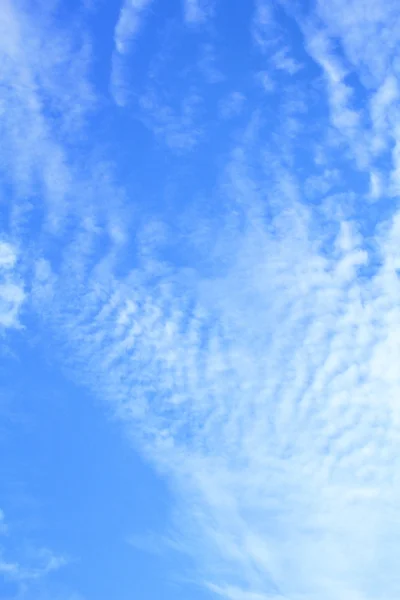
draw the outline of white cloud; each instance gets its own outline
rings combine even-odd
[[[129,56],[135,40],[139,33],[143,25],[145,15],[151,5],[153,0],[124,0],[114,32],[114,42],[115,46],[112,58],[112,62],[111,79],[110,83],[113,96],[115,101],[119,106],[123,106],[127,104],[129,95],[128,88],[126,81],[126,61]]]
[[[381,198],[384,190],[384,185],[382,181],[382,174],[376,171],[372,171],[370,174],[370,197],[374,200]]]
[[[213,84],[220,83],[225,79],[224,75],[217,65],[217,59],[216,54],[215,47],[212,43],[207,43],[202,46],[198,66],[200,72],[204,77],[207,83]]]
[[[54,554],[46,549],[42,549],[35,551],[34,564],[30,564],[29,566],[25,563],[7,561],[0,558],[0,573],[8,579],[14,580],[22,584],[28,581],[41,579],[50,573],[58,570],[67,564],[66,558]]]
[[[266,93],[270,94],[272,92],[276,89],[276,87],[272,77],[271,76],[267,71],[261,71],[256,74],[256,79],[260,84]]]
[[[290,75],[294,75],[302,69],[302,65],[289,54],[289,50],[287,47],[283,47],[276,52],[273,56],[271,61],[275,69],[286,72]]]
[[[83,127],[94,103],[93,94],[87,78],[88,65],[90,61],[90,45],[78,29],[64,30],[55,24],[51,9],[40,3],[33,14],[32,6],[26,2],[14,3],[4,0],[0,16],[0,55],[3,66],[0,77],[2,118],[0,128],[2,142],[1,153],[1,169],[7,180],[9,187],[6,192],[12,206],[10,221],[11,234],[17,238],[22,235],[33,214],[36,222],[55,231],[62,226],[69,210],[68,195],[71,177],[68,161],[67,145],[74,133]]]
[[[142,112],[142,120],[153,133],[156,137],[161,139],[172,149],[178,151],[189,150],[195,146],[202,132],[200,126],[197,125],[197,114],[201,106],[202,102],[200,95],[193,89],[185,96],[180,100],[177,107],[171,105],[163,100],[156,91],[151,90],[141,98],[140,105]]]
[[[0,508],[0,535],[6,533],[7,531],[7,525],[5,521],[5,517],[4,513]]]
[[[5,328],[18,327],[19,323],[18,317],[22,303],[23,303],[25,296],[22,285],[18,283],[18,284],[8,281],[0,283],[0,326]]]
[[[63,557],[58,555],[46,548],[30,547],[28,552],[26,540],[22,539],[18,540],[13,532],[12,527],[7,524],[2,510],[0,510],[0,550],[0,578],[4,581],[12,581],[16,586],[16,590],[13,595],[14,599],[31,598],[42,598],[40,591],[40,587],[46,580],[47,575],[58,570],[67,564],[67,560]],[[11,539],[12,544],[8,544]]]
[[[388,134],[390,135],[391,120],[390,118],[393,111],[393,104],[398,100],[399,92],[396,78],[391,73],[378,88],[376,92],[372,96],[370,103],[371,107],[370,111],[373,127],[374,139],[372,140],[373,148],[374,155],[381,153],[386,149],[388,142]]]
[[[225,98],[220,102],[220,113],[223,118],[228,119],[232,118],[239,115],[242,111],[246,100],[245,96],[241,93],[237,91],[231,93]]]
[[[307,47],[311,55],[325,72],[328,89],[328,97],[331,113],[331,121],[336,130],[344,137],[354,153],[355,159],[360,166],[365,167],[369,165],[369,150],[364,139],[366,132],[363,126],[363,115],[361,111],[354,107],[353,102],[354,92],[353,88],[344,82],[348,72],[333,51],[330,39],[324,32],[318,31],[316,32],[308,32]]]
[[[8,270],[15,266],[16,259],[16,254],[13,248],[10,244],[0,240],[0,269]]]
[[[4,329],[20,327],[19,318],[20,311],[25,299],[25,295],[24,286],[14,268],[17,260],[17,254],[15,248],[7,242],[0,240],[0,328],[6,328]]]
[[[130,45],[139,31],[141,26],[144,13],[146,9],[148,9],[152,2],[152,0],[125,0],[121,9],[115,29],[114,37],[116,50],[119,54],[125,54],[128,52]]]
[[[395,52],[399,39],[396,24],[397,5],[392,0],[383,4],[373,0],[363,3],[335,0],[329,3],[319,2],[311,20],[297,15],[298,26],[305,36],[306,48],[312,57],[323,69],[326,79],[331,116],[331,123],[348,146],[348,157],[355,159],[358,167],[367,172],[378,170],[373,162],[386,153],[387,160],[392,162],[392,177],[381,178],[379,192],[376,175],[372,176],[371,195],[374,199],[386,195],[396,196],[399,188],[399,182],[396,148],[389,157],[389,148],[397,143],[398,131],[396,127],[399,118],[397,81],[400,65]],[[364,104],[363,97],[368,99]]]
[[[183,0],[184,13],[185,21],[189,24],[197,24],[204,23],[212,14],[214,6],[214,0]]]
[[[254,41],[259,48],[264,52],[270,51],[276,41],[278,34],[274,12],[273,5],[262,0],[258,0],[255,4],[255,8],[252,27],[252,32]]]
[[[397,365],[400,359],[398,299],[399,231],[397,216],[375,240],[382,266],[371,276],[360,279],[359,268],[368,268],[371,259],[355,222],[338,222],[334,243],[327,252],[312,214],[295,200],[298,190],[282,171],[270,197],[276,208],[275,218],[265,227],[260,194],[254,191],[246,164],[235,159],[229,170],[230,182],[224,185],[233,203],[241,201],[245,221],[233,234],[222,227],[213,261],[223,260],[224,267],[214,269],[215,277],[191,276],[165,265],[135,273],[120,282],[109,272],[95,275],[81,301],[72,308],[66,303],[77,293],[73,279],[59,284],[56,321],[60,334],[68,337],[77,361],[76,370],[95,391],[108,397],[155,465],[172,476],[185,501],[179,518],[184,527],[187,549],[196,556],[203,579],[218,593],[232,599],[284,597],[334,600],[360,597],[373,600],[383,596],[395,600],[400,584],[393,562],[400,524],[395,512],[399,494],[397,442],[400,438],[398,398],[400,383]]]
[[[341,0],[334,0],[328,4],[320,0],[317,4],[317,14],[325,25],[330,36],[339,38],[345,53],[348,62],[356,68],[365,83],[372,87],[379,86],[384,80],[392,66],[397,69],[396,62],[392,63],[396,55],[396,48],[399,37],[397,26],[397,16],[398,8],[395,1],[389,0],[383,4],[376,0],[371,0],[361,3],[356,0],[348,2]]]
[[[255,593],[249,592],[243,592],[243,590],[236,588],[232,586],[219,586],[211,583],[208,587],[212,592],[230,600],[283,600],[284,597],[276,595]]]
[[[222,81],[224,77],[217,65],[214,45],[206,41],[199,44],[198,60],[185,62],[183,67],[180,71],[174,63],[172,49],[180,41],[176,31],[171,37],[172,25],[167,21],[161,29],[161,43],[151,52],[147,69],[142,80],[134,85],[132,79],[132,46],[138,35],[146,16],[149,12],[150,2],[140,2],[136,4],[127,3],[123,6],[115,34],[115,48],[112,60],[111,91],[118,106],[130,106],[135,113],[135,117],[145,125],[157,140],[161,140],[170,148],[179,152],[195,147],[200,137],[202,128],[199,122],[203,100],[199,92],[200,82],[215,83]]]
[[[208,245],[198,268],[180,268],[152,252],[158,243],[175,244],[157,227],[147,229],[151,240],[139,241],[137,266],[124,278],[118,269],[118,253],[128,237],[118,208],[108,222],[100,210],[87,215],[82,227],[63,248],[58,269],[42,256],[37,262],[33,293],[35,308],[68,347],[66,361],[78,380],[109,401],[135,441],[159,470],[172,478],[181,505],[176,527],[181,546],[197,558],[200,578],[207,587],[223,597],[240,600],[289,597],[295,600],[370,600],[398,598],[400,589],[397,561],[400,531],[399,502],[400,378],[399,254],[400,218],[396,213],[377,229],[363,233],[355,209],[349,217],[337,194],[335,211],[324,197],[341,178],[337,164],[324,165],[307,183],[296,179],[296,159],[283,146],[267,154],[261,117],[252,120],[244,136],[243,148],[233,148],[231,161],[213,200],[229,210],[209,224]],[[330,124],[342,136],[370,177],[371,195],[379,198],[390,175],[375,165],[370,139],[396,140],[392,153],[392,183],[398,183],[400,158],[397,130],[390,132],[398,92],[393,73],[382,72],[378,62],[370,67],[374,91],[367,110],[357,104],[355,85],[348,82],[349,64],[361,65],[364,77],[369,67],[363,58],[353,56],[360,43],[355,33],[354,16],[335,0],[330,11],[322,6],[324,23],[304,29],[308,51],[323,70],[331,113]],[[18,77],[31,90],[27,97],[17,94],[19,113],[36,126],[25,161],[18,156],[16,179],[30,183],[36,168],[32,148],[39,139],[43,154],[53,157],[47,168],[61,174],[62,194],[71,175],[62,147],[53,142],[33,84],[35,71],[25,54],[15,62],[25,65]],[[200,99],[196,88],[175,108],[150,92],[141,99],[151,129],[174,148],[192,147],[198,136],[194,115]],[[24,292],[15,273],[18,262],[15,247],[2,241],[0,253],[7,323],[16,323]],[[149,2],[125,2],[115,33],[115,57],[124,58],[139,31]],[[45,553],[36,567],[22,568],[18,561],[4,560],[0,567],[7,575],[24,577],[58,568],[63,560]],[[265,3],[259,3],[254,36],[264,52],[270,43],[272,17]],[[304,186],[321,200],[320,212],[302,204]],[[105,219],[108,227],[107,242],[94,254],[92,245]],[[356,23],[381,22],[387,8],[376,8]],[[338,56],[332,44],[332,30],[342,37],[347,56]],[[335,16],[341,9],[349,29],[338,29]],[[11,26],[19,22],[7,3]],[[330,216],[328,233],[320,213]],[[20,139],[17,127],[10,139]]]

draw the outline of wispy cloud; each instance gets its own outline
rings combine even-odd
[[[262,0],[258,0],[255,4],[255,9],[253,18],[252,29],[253,38],[255,42],[262,51],[272,50],[271,49],[279,38],[279,30],[277,26],[274,14],[274,9],[272,5]]]
[[[132,58],[135,42],[143,26],[144,21],[151,8],[150,0],[142,0],[135,2],[125,2],[122,7],[115,30],[115,46],[112,59],[111,91],[118,106],[130,107],[136,119],[143,123],[158,140],[162,140],[169,148],[180,151],[192,148],[197,142],[201,132],[197,113],[202,102],[198,90],[199,71],[208,84],[219,82],[224,77],[215,64],[215,54],[213,44],[202,41],[199,47],[199,56],[195,63],[185,60],[185,50],[179,58],[179,66],[170,58],[176,58],[173,51],[179,46],[185,26],[176,20],[165,19],[160,27],[160,33],[145,58],[141,54],[141,61],[148,61],[148,67],[145,71],[140,82],[132,82]],[[206,14],[205,7],[192,3],[189,21],[199,23]]]
[[[289,51],[287,47],[283,47],[274,54],[272,58],[272,65],[278,70],[283,71],[291,75],[295,74],[302,69],[302,65],[299,62],[289,55]]]
[[[271,597],[349,599],[361,594],[368,598],[378,598],[383,580],[387,598],[395,598],[400,584],[390,558],[398,527],[395,510],[398,492],[396,447],[399,434],[396,399],[400,383],[397,368],[400,352],[397,336],[398,252],[399,219],[396,215],[374,239],[376,249],[371,257],[355,222],[338,219],[329,250],[310,210],[298,203],[299,185],[282,170],[269,201],[276,204],[275,216],[267,227],[264,223],[262,196],[255,190],[250,167],[237,157],[227,170],[230,199],[244,210],[244,222],[232,232],[232,222],[226,232],[223,224],[214,249],[210,248],[212,261],[223,261],[212,278],[186,273],[160,263],[158,270],[136,272],[122,282],[107,273],[108,293],[96,274],[75,311],[59,300],[77,294],[73,280],[60,284],[57,323],[60,333],[69,337],[77,361],[77,371],[94,390],[107,396],[128,427],[139,419],[141,446],[158,468],[171,474],[184,497],[187,544],[204,570],[202,576],[214,590],[228,598],[256,598]],[[375,259],[377,255],[381,266],[366,278],[360,275]]]
[[[0,328],[14,328],[20,326],[19,316],[25,297],[24,285],[15,268],[17,261],[17,251],[10,243],[0,240]]]
[[[137,445],[158,470],[173,481],[179,509],[175,524],[180,547],[197,559],[198,577],[207,589],[227,599],[356,600],[398,599],[400,588],[397,560],[399,533],[399,370],[400,216],[394,204],[382,217],[366,209],[358,181],[359,170],[368,175],[365,194],[377,199],[396,189],[400,171],[399,131],[396,127],[398,92],[391,50],[369,64],[357,52],[372,38],[367,54],[377,49],[394,5],[373,4],[373,12],[336,1],[320,5],[314,19],[297,21],[312,66],[320,68],[312,89],[328,112],[318,112],[320,130],[310,152],[294,139],[304,133],[297,125],[306,108],[296,81],[289,99],[272,107],[269,122],[257,105],[246,127],[235,130],[235,143],[221,168],[209,202],[220,210],[204,220],[204,254],[194,248],[198,225],[182,215],[159,235],[152,227],[131,241],[136,256],[126,269],[126,234],[122,201],[108,218],[94,205],[53,260],[44,250],[35,263],[31,305],[61,342],[64,362],[75,379],[109,402]],[[175,149],[193,148],[199,136],[196,115],[202,100],[196,86],[175,105],[154,87],[142,96],[142,110],[153,133]],[[291,77],[302,63],[275,39],[277,29],[271,7],[258,2],[252,37],[263,53],[272,48],[267,74],[275,82],[279,68]],[[114,91],[118,104],[126,101],[118,82],[118,60],[125,57],[151,2],[125,2],[115,32]],[[53,143],[35,89],[28,103],[27,121],[39,122],[37,137],[54,156],[59,173],[74,176],[65,159],[64,146]],[[18,247],[4,240],[0,247],[0,270],[13,282]],[[224,106],[227,117],[239,110],[244,97],[239,89]],[[16,324],[23,296],[17,301],[10,299],[5,321]],[[9,575],[28,573],[16,562],[4,560],[2,570]],[[45,573],[62,565],[45,553],[39,568]],[[200,20],[195,3],[186,3],[189,21]],[[365,84],[369,100],[364,106],[357,95]],[[384,152],[391,153],[390,167],[377,162]],[[117,186],[109,185],[106,199],[114,201]],[[344,49],[338,51],[332,38],[339,36]],[[34,170],[31,152],[24,168]],[[186,251],[179,245],[186,227]],[[200,178],[190,188],[203,191]],[[276,125],[277,115],[285,114],[284,123]],[[341,144],[350,150],[342,157]]]
[[[116,51],[121,54],[125,54],[128,50],[129,46],[140,29],[142,21],[143,14],[150,5],[153,0],[127,0],[123,3],[116,26],[114,36]]]
[[[7,529],[7,525],[5,521],[5,517],[4,513],[0,508],[0,534],[2,534],[6,533]]]
[[[366,85],[370,84],[374,87],[380,85],[386,77],[391,65],[399,35],[396,27],[397,11],[396,1],[390,0],[382,5],[376,0],[371,0],[365,5],[360,5],[356,0],[352,0],[348,5],[341,0],[335,0],[328,5],[321,1],[317,2],[316,13],[326,27],[329,35],[340,39],[346,58],[353,67],[357,69],[362,80]],[[344,17],[343,8],[347,8],[345,15]]]
[[[396,66],[392,66],[394,49],[398,40],[398,33],[393,24],[393,16],[397,10],[394,2],[387,2],[383,8],[373,0],[362,10],[356,2],[346,5],[340,0],[336,0],[328,6],[318,1],[316,11],[311,20],[297,15],[299,27],[305,37],[306,47],[312,57],[322,68],[326,77],[332,124],[339,134],[343,136],[352,156],[356,160],[358,168],[374,173],[371,178],[371,196],[376,199],[387,194],[396,196],[399,184],[396,152],[393,148],[397,138],[396,123],[398,119],[396,100],[398,96]],[[392,164],[392,171],[389,178],[379,176],[373,163],[384,155]],[[366,106],[361,99],[366,94],[369,98]]]
[[[192,25],[196,24],[200,24],[206,22],[212,14],[214,9],[215,0],[183,0],[184,16],[186,22]]]
[[[191,149],[197,142],[201,134],[201,129],[196,125],[198,121],[196,117],[201,105],[201,98],[193,89],[179,104],[176,108],[165,102],[159,97],[156,92],[149,92],[142,97],[140,103],[143,121],[156,136],[164,141],[172,149],[180,151],[181,150]]]
[[[264,594],[249,592],[245,592],[239,588],[232,586],[219,586],[211,583],[208,587],[213,592],[219,596],[231,600],[282,600],[284,596],[278,595]]]
[[[242,111],[246,100],[245,96],[241,93],[236,91],[237,92],[233,92],[220,102],[220,113],[223,118],[228,119],[232,118],[239,115]]]
[[[128,91],[125,74],[126,67],[126,59],[131,50],[143,24],[144,19],[146,12],[150,7],[153,0],[124,0],[119,15],[114,34],[114,40],[115,46],[112,58],[111,85],[111,91],[115,101],[118,105],[123,106],[128,102]]]
[[[1,167],[10,187],[6,194],[18,199],[9,211],[7,225],[14,236],[18,237],[34,214],[35,221],[55,230],[63,225],[64,219],[68,217],[68,195],[70,180],[67,153],[72,134],[78,130],[82,133],[87,116],[93,107],[94,98],[87,74],[90,52],[90,45],[78,28],[67,31],[52,25],[52,16],[42,4],[35,13],[35,25],[32,21],[31,7],[23,2],[17,4],[6,1],[2,6],[0,18],[1,37],[0,51],[3,67],[0,80],[3,117],[0,129],[2,138]]]
[[[62,557],[54,555],[46,549],[44,550],[37,551],[37,564],[34,566],[27,566],[17,562],[10,562],[3,560],[0,561],[0,573],[5,577],[22,583],[29,580],[35,580],[43,577],[53,571],[57,570],[66,564],[66,560]]]
[[[198,63],[198,67],[200,72],[204,77],[207,83],[215,84],[216,83],[221,83],[225,78],[223,73],[221,69],[217,66],[218,64],[214,45],[210,43],[207,43],[202,46],[201,51],[200,58]]]
[[[4,581],[13,582],[16,587],[12,597],[6,596],[11,600],[15,598],[41,597],[39,586],[44,582],[49,574],[57,571],[67,564],[67,560],[63,557],[58,555],[46,548],[34,547],[27,545],[26,540],[20,539],[16,539],[13,529],[6,521],[3,511],[0,511],[0,579]]]

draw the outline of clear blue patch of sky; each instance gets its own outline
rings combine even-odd
[[[12,396],[3,406],[3,425],[0,437],[0,491],[1,505],[9,525],[9,533],[1,541],[4,548],[4,559],[17,560],[29,567],[29,559],[21,550],[21,539],[33,550],[47,547],[57,555],[66,556],[70,562],[50,576],[50,580],[68,584],[88,598],[129,600],[133,597],[148,598],[186,598],[189,592],[191,598],[202,598],[204,593],[196,588],[190,591],[174,583],[176,576],[181,575],[188,561],[166,547],[158,553],[145,552],[127,543],[131,536],[163,536],[167,533],[170,519],[170,493],[165,484],[132,448],[122,433],[120,424],[107,418],[103,407],[70,382],[34,348],[18,347],[18,359],[11,357],[2,361],[3,396],[7,400],[7,390],[12,388]],[[16,585],[0,575],[0,598],[12,592]]]

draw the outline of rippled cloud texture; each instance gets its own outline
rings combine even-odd
[[[400,213],[399,4],[393,0],[248,1],[154,0],[36,2],[3,0],[0,15],[0,107],[1,149],[0,322],[2,358],[27,370],[25,348],[34,346],[39,355],[52,357],[60,373],[111,419],[118,422],[121,433],[171,491],[165,532],[140,538],[127,530],[125,542],[146,555],[176,553],[181,556],[169,574],[184,597],[218,597],[234,600],[398,600],[400,593],[398,561],[400,532]],[[84,559],[66,556],[61,535],[54,550],[36,541],[30,526],[10,522],[5,509],[0,512],[0,572],[9,598],[81,600],[90,598],[67,573],[70,563],[85,572]],[[46,580],[65,571],[62,588],[50,595]],[[14,390],[9,380],[0,393],[7,398]],[[9,409],[0,413],[5,429],[9,428]],[[80,421],[80,403],[75,403],[76,421]],[[177,591],[168,589],[163,597],[176,597]]]

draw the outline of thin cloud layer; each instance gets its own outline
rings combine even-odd
[[[58,362],[75,383],[91,391],[119,420],[133,445],[171,486],[176,502],[169,546],[193,559],[194,568],[185,575],[209,594],[233,600],[370,600],[399,598],[400,582],[396,561],[399,535],[400,349],[400,215],[397,204],[399,167],[397,62],[395,56],[399,11],[394,3],[332,1],[305,8],[300,4],[257,2],[238,16],[236,34],[191,27],[210,18],[209,5],[186,1],[173,15],[164,16],[157,4],[145,0],[122,3],[111,39],[109,78],[114,104],[107,108],[106,142],[90,120],[92,90],[83,69],[78,87],[87,101],[87,116],[68,140],[58,136],[38,88],[57,100],[59,91],[53,63],[38,84],[38,68],[22,51],[17,34],[8,79],[29,82],[29,94],[4,92],[11,114],[5,145],[12,185],[26,185],[55,173],[56,189],[47,188],[39,219],[12,221],[0,246],[0,324],[10,328],[20,322],[21,305],[35,321],[39,337],[48,335]],[[136,88],[129,74],[137,37],[161,34],[161,50],[148,44],[141,68],[146,72]],[[34,152],[32,139],[24,140],[15,122],[35,123],[40,152]],[[84,168],[79,164],[78,130],[92,133]],[[204,48],[210,48],[222,76],[204,75]],[[19,190],[13,197],[13,214],[23,214],[26,198]],[[45,227],[50,215],[57,215],[64,228]],[[230,8],[219,3],[213,8],[216,22]],[[128,110],[139,105],[134,126]],[[20,22],[9,7],[10,23]],[[109,163],[96,160],[110,152]],[[3,570],[13,571],[13,564],[4,562]],[[23,22],[36,22],[23,12]],[[15,147],[25,150],[23,162]]]
[[[0,241],[0,327],[5,329],[19,327],[20,323],[19,318],[19,314],[25,298],[24,284],[16,272],[15,268],[17,260],[17,254],[12,245],[4,241]]]
[[[92,293],[81,299],[84,309],[77,314],[61,313],[57,320],[67,327],[75,356],[82,356],[78,364],[91,388],[109,397],[121,418],[138,430],[147,453],[160,469],[172,475],[182,493],[194,539],[203,539],[207,577],[227,580],[228,597],[246,597],[246,590],[265,598],[275,586],[284,597],[352,597],[358,589],[367,599],[376,597],[384,580],[389,597],[395,597],[399,583],[390,559],[398,532],[396,527],[398,414],[397,402],[399,345],[397,332],[399,284],[394,253],[398,242],[398,219],[389,225],[384,237],[377,238],[382,265],[371,278],[360,279],[359,271],[370,260],[352,223],[343,222],[333,243],[335,255],[327,257],[309,236],[301,215],[288,215],[279,226],[281,242],[264,230],[259,221],[249,224],[247,233],[238,237],[227,275],[210,280],[191,280],[190,293],[178,273],[176,283],[162,276],[156,285],[134,279],[121,283],[113,281],[106,303],[95,294],[96,279],[91,282]]]

